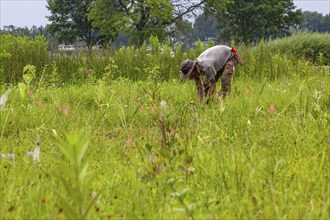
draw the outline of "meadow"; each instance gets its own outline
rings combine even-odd
[[[0,139],[1,167],[1,219],[234,219],[328,219],[330,210],[329,189],[330,153],[330,79],[328,62],[321,51],[314,60],[271,50],[272,45],[261,42],[257,47],[238,47],[246,65],[237,68],[230,95],[224,100],[215,97],[208,106],[199,103],[194,83],[180,80],[178,66],[185,57],[193,57],[205,48],[201,43],[194,50],[188,51],[175,50],[171,57],[169,46],[153,39],[152,52],[148,54],[145,46],[139,49],[123,48],[116,52],[90,56],[80,54],[73,56],[59,56],[49,61],[44,54],[33,62],[24,62],[19,73],[14,71],[14,67],[21,59],[14,59],[15,53],[1,51],[3,63],[0,94],[8,93],[8,100],[1,99]],[[7,74],[5,68],[11,68],[14,74]]]

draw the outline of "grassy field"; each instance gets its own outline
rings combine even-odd
[[[312,73],[297,74],[289,76],[279,76],[274,79],[253,77],[244,75],[244,68],[234,77],[232,92],[224,102],[216,98],[208,107],[199,103],[193,82],[184,82],[176,78],[160,81],[153,77],[142,81],[133,81],[126,78],[118,78],[114,80],[88,80],[80,85],[47,86],[38,82],[25,92],[14,86],[6,104],[1,110],[0,137],[1,149],[1,219],[55,219],[72,218],[115,219],[121,218],[146,219],[245,219],[250,218],[275,219],[329,219],[329,196],[330,96],[330,79],[328,69],[311,66]],[[4,93],[8,89],[2,86],[0,92]]]

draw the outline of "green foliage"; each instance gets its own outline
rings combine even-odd
[[[0,59],[1,63],[0,70],[0,81],[4,83],[13,83],[18,82],[22,80],[22,69],[27,65],[32,65],[36,67],[35,77],[40,77],[41,73],[37,71],[42,71],[43,67],[49,63],[47,51],[48,44],[43,36],[38,36],[33,39],[29,39],[28,37],[14,36],[5,34],[0,36]]]
[[[14,88],[2,113],[8,118],[0,117],[0,127],[4,128],[0,146],[0,152],[7,156],[1,159],[0,173],[1,207],[0,214],[2,219],[40,219],[80,217],[89,210],[89,219],[118,218],[127,219],[204,219],[259,218],[324,219],[328,217],[329,198],[328,176],[329,170],[329,111],[330,99],[328,91],[330,83],[328,72],[323,72],[317,67],[309,64],[306,74],[283,74],[272,80],[265,78],[256,79],[253,75],[242,74],[243,68],[235,75],[231,94],[224,100],[215,99],[209,106],[200,106],[193,82],[184,82],[174,79],[163,81],[157,79],[164,71],[157,65],[144,71],[152,76],[144,81],[134,81],[123,77],[112,79],[109,83],[69,85],[58,88],[41,85],[29,103],[20,98],[18,89]],[[40,164],[36,165],[26,153],[35,147],[35,139],[40,135]],[[278,56],[279,61],[290,71],[296,69],[295,64]],[[268,52],[264,44],[256,51],[266,56]],[[97,178],[93,178],[88,173],[97,169]],[[93,191],[102,192],[97,200],[93,196]],[[111,65],[111,73],[122,70]],[[8,159],[9,153],[15,154],[15,160]],[[8,88],[1,86],[0,95]],[[264,62],[263,71],[269,72]],[[237,48],[244,55],[244,48]],[[86,132],[71,133],[82,129]],[[88,170],[84,169],[88,161]],[[92,183],[88,184],[89,176]],[[259,61],[255,65],[263,64]]]
[[[51,24],[47,26],[49,32],[56,36],[58,42],[63,43],[74,43],[78,37],[83,41],[84,41],[89,49],[94,45],[100,40],[95,29],[92,28],[92,24],[87,17],[89,5],[96,0],[73,1],[75,0],[49,0],[47,7],[51,14],[48,18]]]
[[[241,42],[248,44],[256,40],[267,39],[271,37],[285,36],[289,34],[289,29],[291,25],[300,23],[301,19],[301,10],[295,10],[294,3],[290,0],[260,0],[254,1],[236,0],[226,5],[226,10],[216,12],[218,19],[219,28],[222,29],[221,39],[222,38],[229,40],[234,37],[237,42]]]
[[[173,5],[167,0],[147,0],[142,2],[135,0],[129,1],[107,0],[96,0],[96,2],[91,5],[91,10],[88,18],[93,21],[93,26],[100,29],[101,34],[107,36],[112,39],[121,32],[122,32],[129,36],[132,42],[140,46],[152,35],[155,35],[162,39],[165,39],[165,27],[173,20],[172,11]]]
[[[204,41],[211,37],[214,38],[216,38],[218,34],[217,25],[217,21],[214,17],[210,16],[208,16],[205,14],[201,14],[195,19],[194,26],[194,35],[197,39],[201,39]]]
[[[2,26],[4,27],[0,30],[0,34],[5,34],[17,36],[25,36],[30,38],[33,39],[38,36],[44,36],[48,43],[48,50],[53,50],[58,47],[57,46],[56,40],[53,35],[48,32],[46,28],[46,27],[41,26],[39,27],[34,26],[34,24],[31,28],[25,27],[15,27],[14,25],[10,25],[8,26]]]
[[[298,27],[299,30],[307,31],[312,32],[329,32],[330,30],[330,14],[324,16],[320,13],[307,11],[304,11],[303,14],[303,20],[301,24]]]
[[[95,179],[95,175],[91,175],[88,171],[88,161],[85,157],[88,145],[87,137],[81,130],[80,132],[76,132],[70,135],[65,135],[65,139],[60,139],[60,144],[56,145],[62,154],[66,161],[63,161],[60,165],[60,169],[63,173],[59,177],[64,187],[65,185],[66,194],[60,194],[59,197],[61,205],[63,208],[65,217],[69,219],[89,219],[90,212],[99,196],[94,192],[95,195],[92,195],[92,184]]]
[[[18,83],[18,87],[20,92],[21,97],[24,98],[25,96],[30,94],[31,83],[36,76],[36,70],[35,66],[31,65],[28,65],[23,68],[23,76],[24,82],[20,83]]]
[[[3,47],[2,54],[2,71],[1,78],[4,83],[9,82],[15,84],[23,80],[21,71],[25,65],[24,60],[32,60],[28,63],[36,62],[35,79],[39,86],[43,85],[46,86],[60,87],[64,84],[81,84],[86,83],[96,84],[98,80],[104,79],[106,83],[119,78],[125,78],[133,80],[146,80],[148,77],[148,71],[157,66],[160,73],[159,80],[164,81],[178,78],[179,74],[179,65],[186,58],[195,59],[208,47],[212,46],[215,42],[209,41],[207,45],[198,40],[194,48],[187,51],[182,51],[181,45],[171,46],[169,42],[162,43],[156,36],[149,37],[149,46],[145,43],[138,48],[130,47],[123,47],[118,50],[105,50],[89,54],[81,52],[70,55],[58,53],[52,57],[48,57],[45,52],[42,58],[40,54],[31,55],[25,52],[25,56],[10,52]],[[262,42],[258,45],[254,47],[236,45],[234,41],[231,43],[237,47],[245,63],[244,67],[237,67],[237,74],[247,75],[255,78],[262,79],[266,77],[270,79],[274,79],[280,76],[289,76],[307,74],[311,69],[311,63],[315,63],[319,65],[327,65],[329,62],[329,34],[313,34],[301,33],[290,37],[267,42]],[[11,68],[21,67],[18,74],[8,74]],[[12,37],[12,44],[18,40],[14,37]]]
[[[330,65],[330,33],[297,33],[290,37],[278,39],[274,41],[270,41],[267,46],[275,53],[287,54],[293,57],[301,58],[302,57],[312,62],[316,63],[318,62],[322,65]],[[322,55],[322,64],[319,59]]]

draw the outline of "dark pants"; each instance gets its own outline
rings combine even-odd
[[[215,80],[217,83],[220,77],[222,84],[221,90],[221,94],[220,94],[224,99],[226,95],[231,89],[231,85],[232,77],[234,73],[234,68],[237,64],[238,63],[235,57],[234,57],[227,61],[227,62],[223,68],[219,71],[217,73]],[[204,93],[207,97],[210,86],[210,83],[208,82],[207,81],[204,85]]]

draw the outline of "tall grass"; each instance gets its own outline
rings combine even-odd
[[[27,37],[15,36],[7,34],[1,34],[0,37],[0,83],[8,83],[17,82],[22,79],[22,71],[24,66],[28,65],[32,65],[36,66],[38,70],[37,74],[38,78],[42,72],[43,68],[51,62],[48,57],[47,50],[48,44],[43,36],[38,36],[31,40]]]
[[[232,93],[223,101],[215,99],[209,106],[200,106],[193,83],[176,80],[158,81],[152,77],[145,81],[134,81],[123,77],[109,81],[88,81],[83,85],[65,85],[61,87],[32,87],[33,97],[21,97],[17,88],[13,90],[1,115],[8,115],[7,120],[1,119],[0,128],[4,130],[1,142],[1,152],[7,156],[1,159],[1,219],[38,219],[61,218],[64,213],[67,217],[72,214],[67,206],[75,210],[83,210],[86,199],[80,204],[73,191],[68,192],[66,187],[59,179],[67,163],[56,147],[58,136],[65,141],[61,146],[71,151],[84,145],[85,138],[75,138],[75,142],[65,134],[83,128],[89,136],[89,146],[85,152],[91,170],[98,170],[98,175],[85,191],[76,191],[88,198],[93,198],[92,191],[101,192],[90,211],[90,218],[196,219],[207,218],[246,218],[327,219],[329,211],[329,109],[330,103],[329,88],[330,82],[327,73],[318,72],[316,74],[281,77],[271,80],[267,78],[257,80],[249,75],[239,75],[234,78]],[[36,137],[40,137],[40,163],[36,166],[27,153],[34,148]],[[66,192],[68,205],[64,205],[57,192]],[[73,188],[76,183],[68,175],[62,176]],[[151,70],[155,77],[163,73],[158,70]],[[8,156],[9,152],[16,156],[12,161]],[[6,88],[1,87],[1,95]],[[82,172],[80,168],[73,172]]]
[[[30,64],[36,66],[36,75],[37,79],[48,85],[60,85],[63,83],[84,83],[91,78],[88,74],[92,73],[95,80],[107,78],[116,79],[121,77],[136,80],[146,80],[151,69],[158,68],[162,72],[160,80],[168,80],[179,77],[179,65],[185,58],[196,59],[200,53],[208,47],[213,46],[213,41],[206,46],[200,42],[192,49],[188,51],[181,51],[180,47],[172,48],[169,42],[160,43],[156,37],[151,37],[149,41],[149,45],[143,44],[140,48],[128,47],[123,47],[116,51],[110,50],[106,50],[89,54],[80,52],[69,55],[61,53],[57,53],[52,56],[48,56],[46,50],[47,44],[42,37],[32,40],[22,37],[16,37],[8,35],[1,35],[1,70],[0,81],[3,83],[16,83],[22,81],[21,74],[22,70],[25,65]],[[329,34],[311,34],[301,33],[290,38],[280,39],[268,43],[262,42],[255,47],[238,47],[238,51],[240,52],[245,63],[245,68],[239,68],[238,74],[250,75],[256,79],[262,79],[266,77],[270,79],[274,79],[280,76],[299,75],[312,71],[311,64],[314,63],[322,65],[327,65],[329,61],[328,55],[330,50],[329,40]]]

